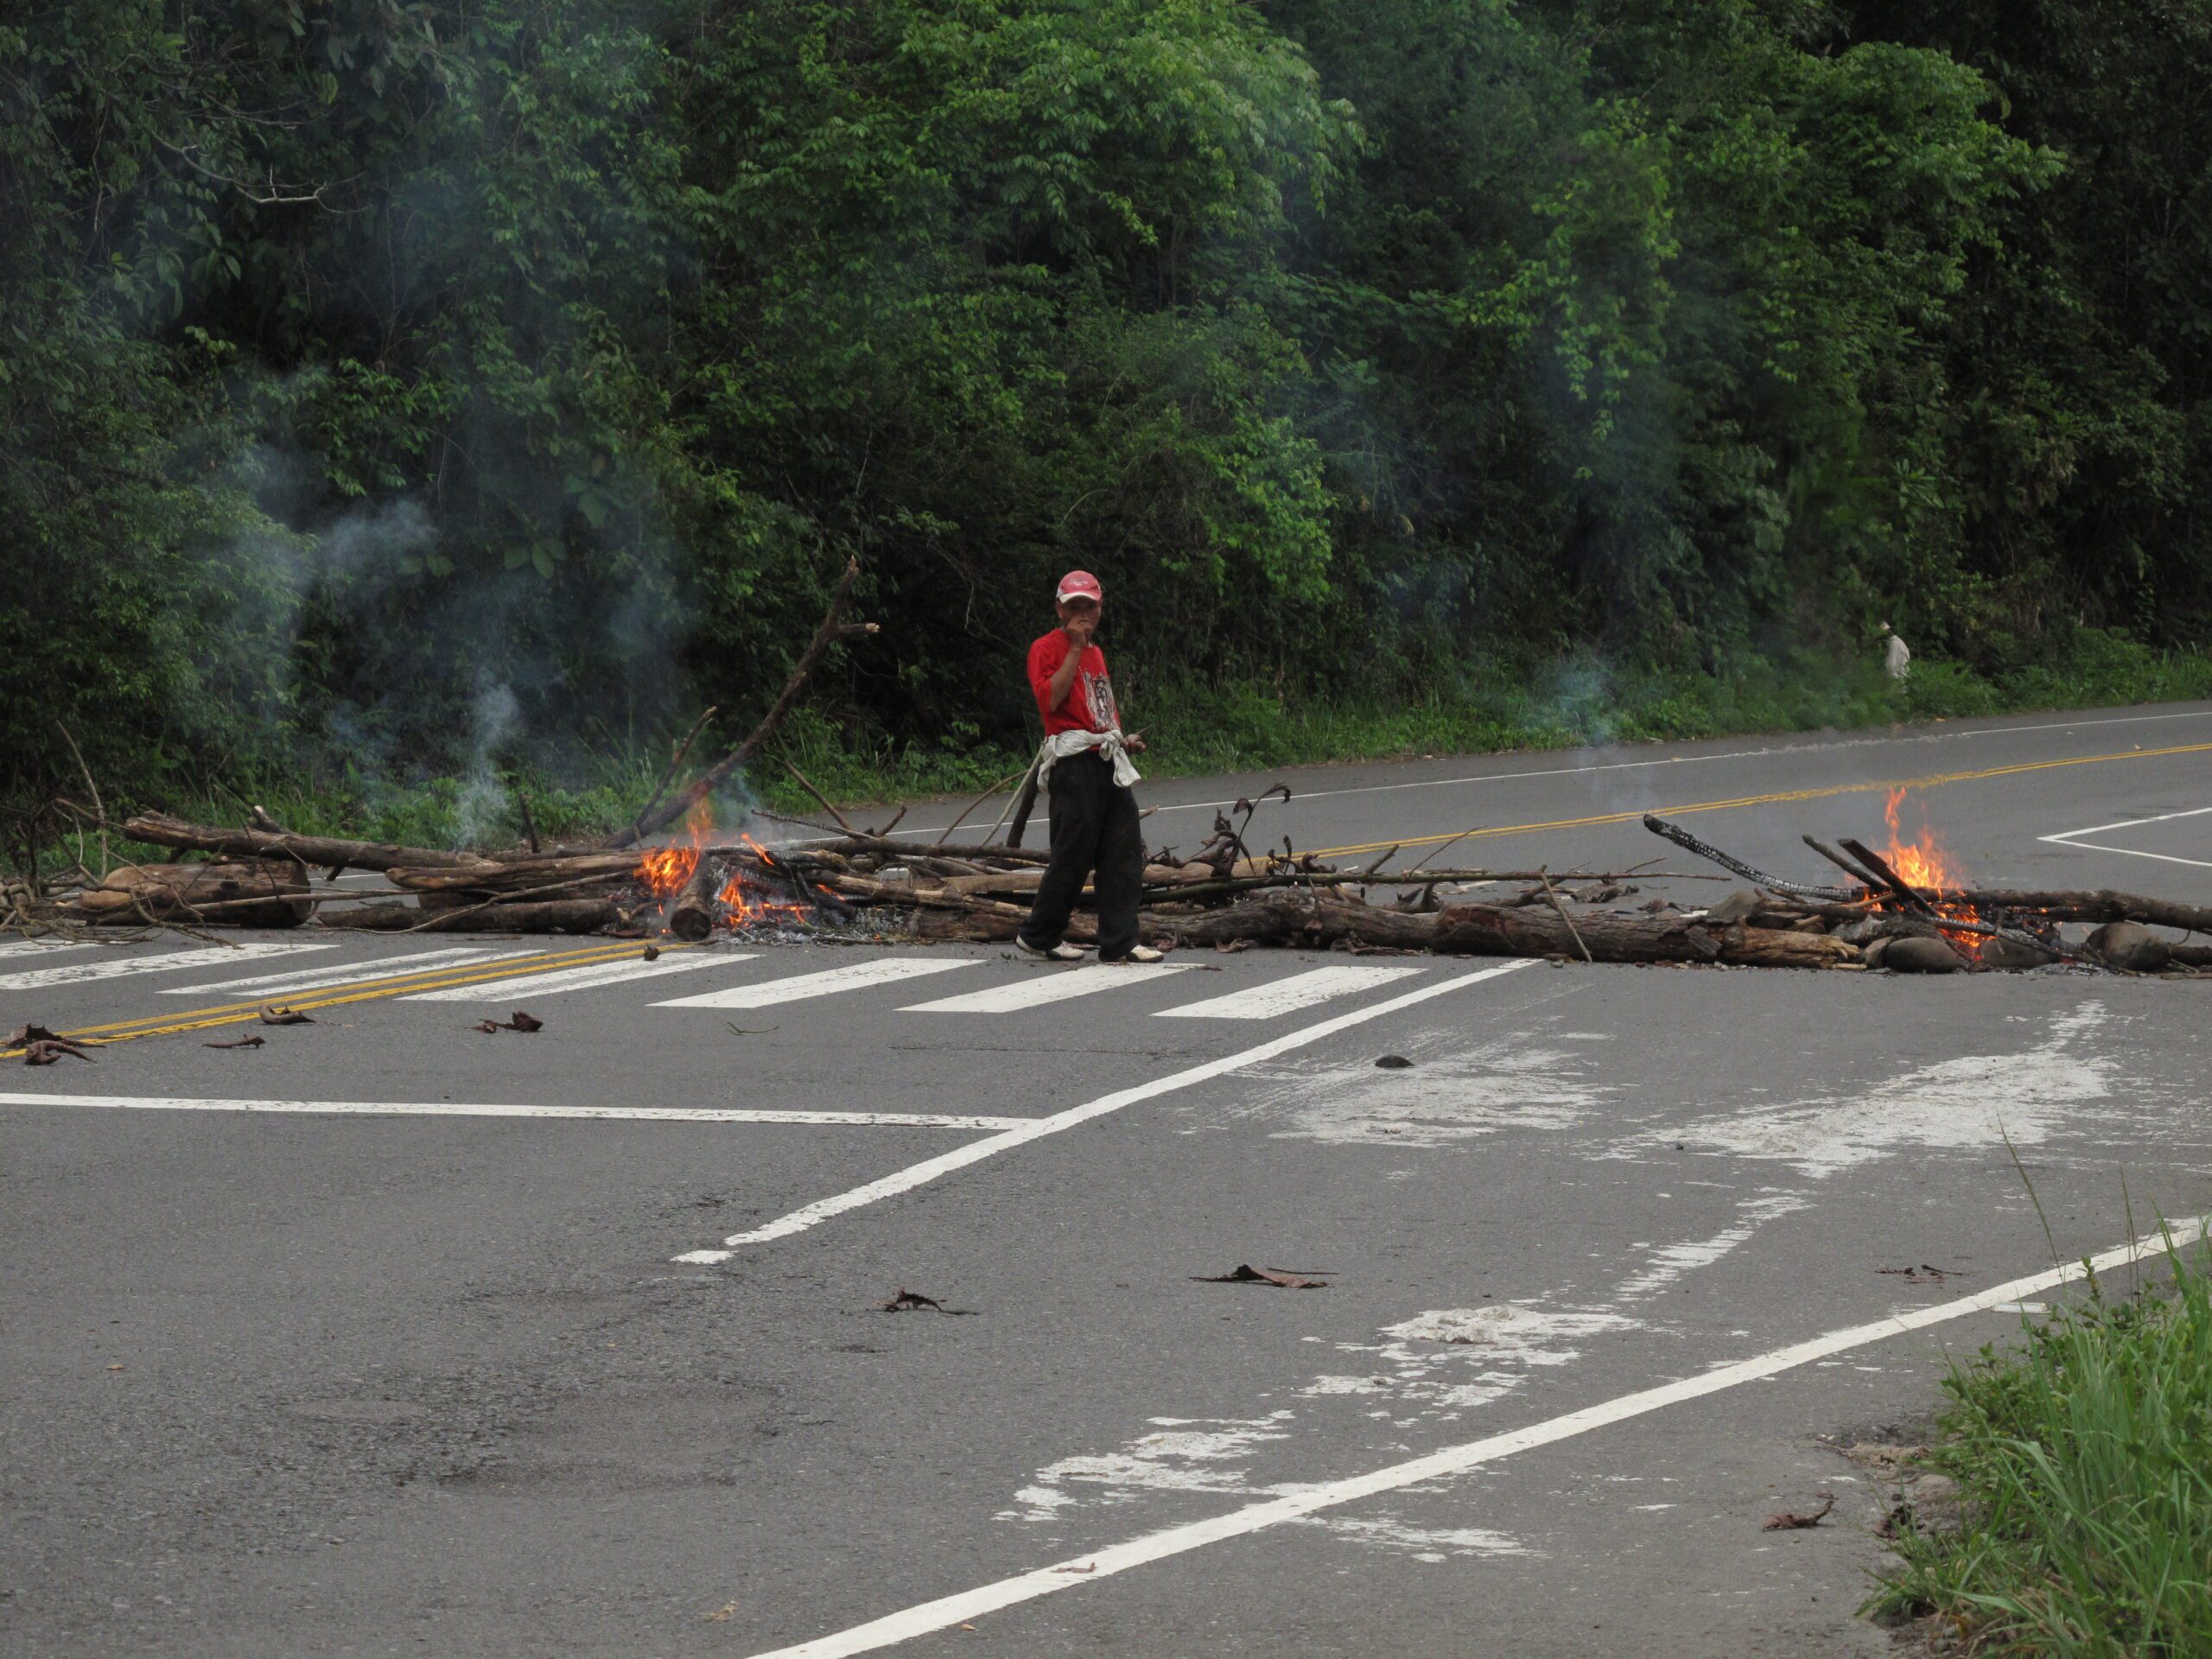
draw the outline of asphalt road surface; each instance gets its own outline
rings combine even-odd
[[[1940,979],[1277,953],[1177,953],[1164,971],[1043,968],[995,948],[720,944],[643,962],[634,942],[258,935],[242,951],[173,938],[125,948],[0,946],[0,1020],[145,1033],[79,1062],[0,1076],[0,1653],[47,1655],[1132,1656],[1879,1655],[1888,1637],[1856,1620],[1885,1496],[1834,1447],[1923,1421],[1947,1369],[2057,1296],[2051,1265],[2212,1211],[2212,988],[2062,970]],[[1879,837],[1892,785],[1976,877],[2003,885],[2128,887],[2212,903],[2212,704],[1819,736],[1305,772],[1255,830],[1345,857],[1475,831],[1446,855],[1456,864],[1690,868],[1636,823],[1654,807],[1770,870],[1823,879],[1799,832]],[[1152,842],[1196,846],[1219,803],[1268,778],[1143,785]],[[1244,1262],[1318,1274],[1322,1290],[1202,1282]],[[1838,1507],[1815,1529],[1761,1529],[1827,1491]],[[265,1001],[313,1007],[312,1026],[241,1024]],[[469,1028],[520,1007],[546,1022],[531,1035]],[[944,1306],[884,1312],[902,1289]]]

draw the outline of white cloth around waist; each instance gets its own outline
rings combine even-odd
[[[1039,787],[1046,785],[1053,766],[1058,760],[1095,749],[1111,763],[1115,785],[1127,789],[1141,779],[1141,775],[1131,761],[1123,734],[1116,728],[1103,732],[1090,730],[1071,730],[1046,736],[1033,766]]]

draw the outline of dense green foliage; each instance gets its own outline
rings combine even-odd
[[[1955,1529],[1900,1529],[1898,1556],[1873,1605],[1894,1615],[1939,1612],[1971,1637],[1971,1651],[2069,1659],[2177,1659],[2212,1651],[2212,1260],[2200,1245],[2178,1264],[2175,1294],[2129,1301],[2092,1300],[2031,1330],[2023,1352],[1984,1355],[1947,1384],[1954,1400],[1934,1461],[1958,1481],[1963,1524]]]
[[[846,556],[861,557],[865,611],[888,625],[823,686],[832,747],[947,759],[1018,745],[1027,710],[1015,664],[1058,569],[1100,571],[1126,697],[1219,685],[1284,719],[1333,702],[1459,709],[1515,682],[1540,701],[1664,679],[1847,686],[1885,615],[1923,653],[1998,677],[2110,637],[2163,649],[2212,637],[2212,1],[1985,0],[1942,7],[1795,0],[36,0],[0,28],[0,486],[2,794],[20,804],[76,785],[57,720],[118,791],[185,791],[280,763],[360,780],[634,753],[704,701],[739,728],[768,701]]]

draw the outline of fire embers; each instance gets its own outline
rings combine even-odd
[[[703,804],[686,818],[684,843],[647,850],[639,856],[634,879],[664,906],[664,930],[687,942],[702,942],[718,931],[745,933],[801,926],[814,921],[821,906],[806,879],[781,862],[750,835],[741,835],[742,849],[709,849],[704,844],[713,828],[711,810]]]
[[[1903,938],[1894,939],[1887,951],[1873,952],[1873,965],[1889,965],[1904,971],[1950,971],[1927,944],[1941,944],[1957,959],[1956,965],[2016,969],[2042,966],[2065,953],[2056,924],[2044,918],[2021,914],[1972,900],[1966,873],[1947,853],[1923,813],[1918,836],[1908,842],[1900,823],[1907,791],[1902,788],[1890,791],[1884,808],[1890,843],[1879,860],[1886,872],[1872,860],[1866,861],[1877,874],[1894,874],[1897,880],[1885,895],[1878,887],[1870,888],[1870,899],[1896,900],[1899,922],[1918,921],[1934,935],[1921,945],[1906,950]],[[1898,933],[1916,931],[1900,925]]]

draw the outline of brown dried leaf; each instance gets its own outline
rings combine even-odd
[[[1267,1268],[1242,1263],[1230,1273],[1222,1275],[1192,1275],[1195,1281],[1217,1283],[1260,1283],[1279,1287],[1299,1289],[1327,1287],[1326,1282],[1319,1279]]]
[[[258,1034],[251,1034],[232,1041],[204,1043],[203,1046],[212,1049],[223,1050],[253,1049],[264,1046],[266,1039]]]
[[[1823,1501],[1817,1510],[1802,1513],[1785,1511],[1770,1516],[1763,1525],[1762,1530],[1807,1529],[1816,1527],[1834,1509],[1836,1501],[1832,1492],[1822,1491],[1815,1495]]]
[[[78,1046],[60,1039],[35,1040],[27,1046],[24,1055],[24,1063],[30,1066],[41,1066],[54,1064],[65,1056],[71,1056],[92,1064],[92,1057]]]
[[[26,1023],[5,1040],[4,1046],[10,1048],[22,1047],[35,1042],[64,1040],[58,1038],[56,1033],[41,1025]]]
[[[262,1024],[270,1026],[289,1026],[315,1022],[311,1017],[288,1006],[264,1005],[260,1010],[259,1020]]]
[[[890,1300],[881,1306],[881,1311],[891,1312],[916,1310],[925,1307],[944,1314],[949,1312],[940,1301],[926,1295],[900,1288]]]

